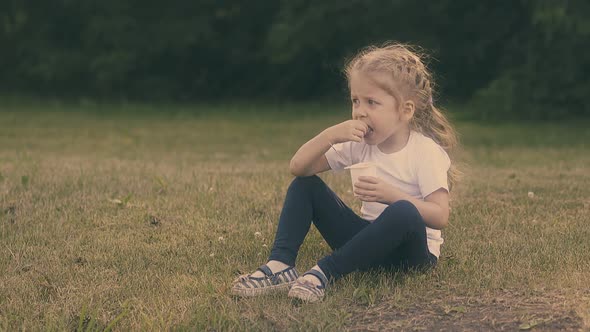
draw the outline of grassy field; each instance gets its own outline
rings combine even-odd
[[[327,126],[346,119],[349,111],[315,105],[287,106],[272,114],[256,107],[116,106],[42,104],[23,106],[7,104],[0,107],[0,330],[129,330],[443,330],[519,330],[590,329],[590,152],[590,121],[555,124],[490,124],[456,121],[464,149],[458,157],[466,176],[453,193],[451,224],[443,233],[445,240],[439,265],[434,271],[417,276],[387,273],[351,274],[331,287],[323,304],[294,305],[283,295],[246,299],[233,298],[227,293],[233,277],[259,267],[269,253],[286,189],[293,177],[288,172],[288,160],[300,145]],[[313,228],[298,257],[298,270],[305,271],[331,250]],[[356,210],[361,206],[351,195],[348,173],[322,174],[322,178]]]

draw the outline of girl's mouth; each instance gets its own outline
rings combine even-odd
[[[365,137],[370,136],[373,132],[374,131],[372,127],[368,126],[368,130],[365,135]]]

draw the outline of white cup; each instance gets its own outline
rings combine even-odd
[[[358,180],[359,176],[368,176],[377,177],[376,172],[376,164],[371,162],[367,162],[363,163],[358,163],[344,168],[350,170],[353,188],[354,193],[354,185]],[[356,193],[354,196],[358,196]]]

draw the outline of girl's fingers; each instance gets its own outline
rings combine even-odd
[[[366,125],[364,125],[363,129],[362,127],[363,136],[367,134],[369,129],[368,130],[368,126]]]
[[[374,197],[368,196],[358,195],[357,197],[362,201],[368,202],[372,202],[375,201]]]
[[[358,129],[355,129],[354,133],[353,134],[357,136],[364,137],[366,132],[363,131]]]
[[[374,194],[371,191],[367,190],[360,189],[356,189],[355,191],[354,189],[354,193],[358,195],[367,196],[371,196]]]
[[[364,132],[366,132],[368,129],[368,125],[361,121],[359,121],[357,126],[355,126],[355,128],[360,130]]]
[[[362,190],[373,191],[377,189],[371,184],[361,182],[357,181],[355,184],[355,187]]]
[[[370,183],[373,184],[377,184],[378,182],[378,180],[376,178],[368,176],[359,176],[358,180],[364,182]]]

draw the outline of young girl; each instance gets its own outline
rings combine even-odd
[[[349,62],[345,69],[349,85],[352,107],[352,119],[328,128],[302,146],[291,159],[290,170],[296,176],[287,192],[274,243],[268,262],[252,273],[238,277],[233,283],[232,294],[244,296],[252,296],[279,290],[289,290],[288,296],[310,302],[322,300],[327,285],[351,272],[378,267],[391,267],[404,270],[428,268],[436,264],[443,241],[440,230],[447,225],[449,214],[449,182],[453,182],[455,173],[447,153],[456,145],[456,136],[450,124],[433,103],[433,83],[429,72],[416,52],[403,44],[388,44],[382,47],[367,47]],[[361,216],[356,215],[316,174],[329,170],[338,170],[360,162],[374,162],[377,166],[377,177],[361,177],[354,185],[354,194],[362,201]],[[312,222],[333,250],[331,254],[320,259],[315,266],[300,277],[295,268],[296,256]]]

